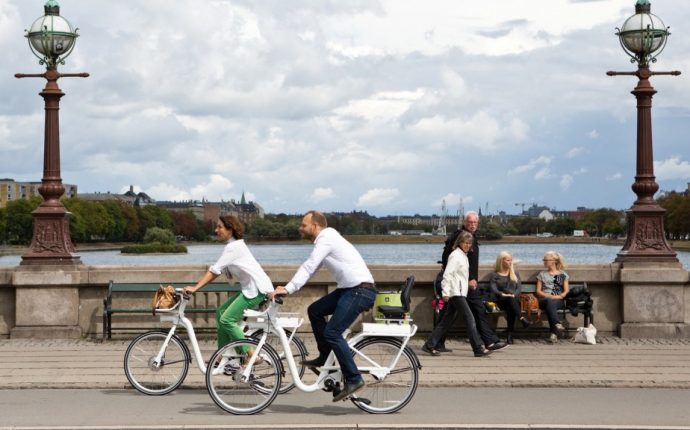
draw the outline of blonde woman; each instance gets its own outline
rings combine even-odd
[[[563,257],[560,253],[553,251],[549,251],[544,254],[543,260],[543,264],[546,269],[538,274],[536,288],[536,295],[539,300],[539,307],[546,312],[548,318],[550,330],[550,341],[554,343],[558,342],[558,338],[564,334],[565,330],[559,319],[557,311],[564,308],[564,300],[569,290],[569,275],[564,271],[565,265]]]
[[[522,287],[519,275],[514,269],[512,255],[506,251],[502,251],[497,255],[494,272],[490,275],[490,287],[499,308],[507,313],[507,344],[513,344],[513,334],[516,320],[518,319],[526,329],[530,324],[529,320],[521,316],[520,301],[520,296]]]

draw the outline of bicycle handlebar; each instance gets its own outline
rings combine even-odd
[[[181,298],[185,300],[190,300],[192,296],[185,293],[183,288],[175,288],[176,294],[180,296]]]

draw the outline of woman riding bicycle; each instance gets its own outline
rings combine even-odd
[[[220,348],[235,340],[245,339],[244,333],[237,323],[243,318],[244,309],[254,308],[264,300],[266,294],[274,290],[272,282],[251,253],[243,239],[244,227],[236,216],[222,216],[217,221],[215,231],[218,240],[227,243],[218,261],[210,267],[207,273],[193,286],[184,287],[184,293],[192,294],[214,280],[223,272],[229,280],[233,276],[242,286],[242,291],[231,297],[219,307],[216,313],[218,346]]]

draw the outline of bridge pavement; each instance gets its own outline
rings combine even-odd
[[[422,338],[412,339],[412,347],[418,354],[423,366],[420,376],[420,387],[542,387],[673,388],[690,389],[690,340],[621,339],[616,337],[602,337],[597,345],[575,344],[565,340],[554,346],[541,339],[516,340],[515,344],[486,358],[474,358],[468,342],[455,338],[447,344],[454,352],[433,358],[421,351]],[[11,340],[0,340],[0,389],[53,388],[80,388],[117,389],[130,388],[122,369],[123,357],[129,340],[115,340],[102,343],[88,340]],[[204,388],[203,377],[193,362],[183,388]],[[213,341],[201,341],[203,357],[209,358],[216,345]],[[303,334],[309,351],[317,350],[310,334]]]

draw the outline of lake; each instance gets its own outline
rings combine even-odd
[[[517,263],[541,265],[544,251],[555,250],[563,254],[567,264],[604,264],[612,262],[622,247],[618,246],[591,244],[482,244],[480,250],[480,264],[493,264],[497,253],[503,250],[511,252]],[[186,265],[209,265],[215,262],[222,251],[223,244],[189,245],[187,254],[171,255],[124,255],[117,251],[80,251],[81,260],[85,265],[102,266],[136,266],[159,265],[171,266]],[[435,264],[440,258],[443,248],[443,244],[355,244],[368,264],[387,264],[391,265],[414,264]],[[312,244],[249,244],[249,248],[262,265],[288,264],[293,265],[301,264],[308,256],[312,248]],[[21,260],[21,256],[2,256],[0,260],[0,266],[17,266]],[[678,258],[686,269],[690,268],[690,252],[677,250]]]

